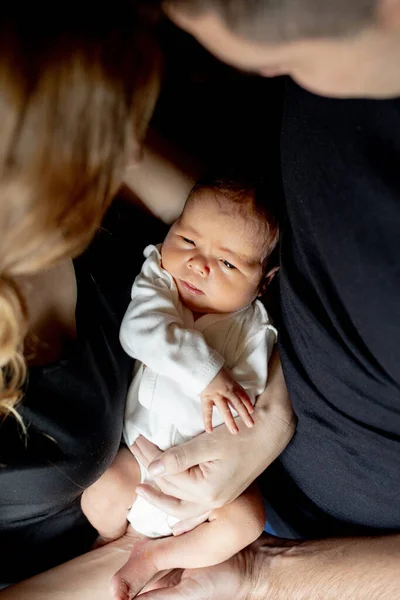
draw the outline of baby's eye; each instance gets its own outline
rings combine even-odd
[[[186,243],[190,244],[194,246],[195,245],[194,241],[182,236],[183,241]]]
[[[234,265],[223,259],[221,259],[223,264],[229,269],[236,269],[236,267]]]

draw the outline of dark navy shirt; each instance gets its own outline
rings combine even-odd
[[[282,321],[280,348],[284,372],[298,423],[296,433],[291,444],[265,475],[263,484],[273,526],[279,535],[312,537],[400,531],[400,100],[366,101],[325,99],[311,94],[289,82],[283,122],[281,145],[282,172],[287,211],[282,238],[281,295]]]

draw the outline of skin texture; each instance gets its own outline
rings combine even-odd
[[[264,534],[253,544],[227,561],[211,568],[169,572],[142,595],[143,600],[255,600],[362,600],[391,600],[400,596],[400,577],[397,573],[393,576],[399,554],[400,544],[399,536],[375,537],[372,543],[368,538],[337,539],[305,542],[278,539]],[[349,561],[351,561],[351,580],[349,585]],[[369,570],[364,569],[366,564],[372,565]]]
[[[254,219],[249,218],[248,210],[234,209],[234,204],[220,193],[216,199],[207,189],[196,193],[186,206],[180,218],[171,228],[163,243],[161,252],[163,267],[174,277],[182,302],[197,315],[208,313],[229,313],[239,310],[254,301],[258,295],[263,274],[262,263],[267,251],[262,234],[265,229]],[[188,289],[188,285],[196,289]]]
[[[241,37],[230,30],[216,14],[210,12],[195,16],[190,16],[171,2],[166,3],[165,8],[166,12],[175,23],[190,33],[218,58],[240,69],[257,73],[266,76],[288,74],[299,84],[310,91],[322,95],[333,97],[360,97],[377,98],[394,97],[400,94],[400,73],[398,67],[400,56],[400,2],[396,0],[381,0],[378,5],[376,22],[351,36],[332,38],[304,39],[279,43],[256,43]]]
[[[232,503],[211,513],[207,521],[193,530],[176,537],[143,540],[134,546],[129,561],[115,574],[112,583],[115,600],[129,600],[142,590],[146,584],[156,576],[159,572],[176,568],[196,568],[213,565],[222,562],[238,551],[254,541],[262,532],[265,521],[265,514],[262,498],[257,486],[253,485],[248,490]]]

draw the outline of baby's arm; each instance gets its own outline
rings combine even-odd
[[[137,461],[128,448],[122,448],[118,453],[110,466],[101,477],[84,492],[81,498],[81,506],[84,513],[90,522],[98,531],[103,541],[107,542],[117,539],[125,534],[128,525],[127,514],[135,499],[135,490],[140,481],[140,469]]]
[[[130,356],[139,360],[157,374],[166,376],[188,387],[196,394],[200,394],[218,373],[225,362],[223,357],[209,346],[200,332],[185,327],[182,316],[174,302],[173,293],[168,284],[168,277],[162,269],[153,249],[153,255],[148,257],[134,283],[132,290],[132,300],[124,316],[120,332],[120,340],[123,347]]]
[[[134,546],[129,560],[116,574],[113,579],[113,589],[115,600],[127,600],[134,597],[159,571],[177,568],[198,568],[215,565],[226,560],[257,539],[263,531],[265,522],[265,510],[261,494],[256,484],[252,484],[244,493],[231,503],[212,512],[208,522],[202,524],[192,531],[176,537],[169,537],[156,540],[143,540]],[[128,582],[134,581],[134,589]]]
[[[212,424],[213,408],[217,407],[231,433],[237,433],[238,428],[231,410],[234,409],[248,427],[252,427],[254,422],[251,416],[254,410],[253,405],[257,396],[263,392],[266,385],[269,359],[276,340],[276,330],[267,322],[262,322],[253,334],[249,335],[245,345],[238,354],[230,371],[225,368],[221,370],[201,395],[204,422],[206,431],[211,432],[213,428]]]

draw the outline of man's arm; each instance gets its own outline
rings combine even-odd
[[[157,591],[151,591],[140,597],[144,600],[179,600],[190,597],[190,600],[282,600],[394,600],[400,598],[400,535],[372,537],[342,538],[314,541],[294,542],[263,535],[259,540],[227,561],[210,568],[187,570],[180,576],[173,574],[156,583]]]
[[[254,426],[248,429],[241,421],[237,421],[240,435],[232,436],[226,428],[222,426],[215,429],[212,435],[205,433],[181,445],[172,448],[163,453],[153,444],[143,438],[138,438],[132,448],[134,454],[146,468],[151,464],[151,473],[164,494],[148,486],[139,486],[149,501],[161,509],[182,519],[191,519],[199,516],[210,510],[223,506],[238,497],[279,455],[287,445],[294,433],[296,422],[284,380],[277,348],[275,349],[269,364],[269,375],[266,390],[259,396],[255,409]]]
[[[374,537],[341,538],[302,542],[297,545],[290,543],[290,547],[278,551],[279,544],[270,538],[258,540],[254,563],[253,590],[248,599],[253,600],[393,600],[400,597],[400,534]]]

